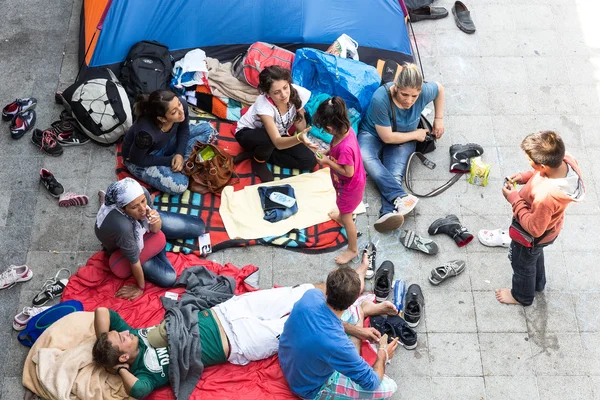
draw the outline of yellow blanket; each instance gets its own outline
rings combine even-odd
[[[230,238],[254,239],[272,236],[280,236],[294,229],[303,229],[330,220],[328,213],[336,208],[336,194],[331,181],[329,168],[325,168],[315,172],[303,174],[272,182],[256,185],[248,186],[241,190],[234,192],[233,186],[227,186],[222,192],[219,211],[228,234]],[[257,188],[261,186],[276,186],[285,184],[291,185],[294,189],[298,207],[298,212],[289,218],[273,223],[263,220],[264,212],[262,208]],[[365,212],[365,207],[362,202],[354,212],[358,214]]]
[[[117,376],[109,373],[103,368],[95,364],[92,360],[92,349],[95,339],[93,323],[95,314],[91,312],[75,312],[64,317],[48,328],[33,345],[25,361],[23,373],[23,385],[41,397],[54,400],[91,399],[97,400],[130,399],[124,389],[121,379]]]

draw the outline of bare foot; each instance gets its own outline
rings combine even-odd
[[[385,301],[381,303],[375,304],[375,309],[376,307],[377,314],[373,314],[376,315],[397,315],[398,311],[395,305],[390,301],[385,300],[387,301]]]
[[[368,257],[366,252],[363,252],[361,263],[357,269],[356,270],[360,277],[364,280],[366,273],[368,269]]]
[[[332,211],[328,213],[328,216],[334,221],[340,225],[343,226],[342,222],[341,221],[339,211]]]
[[[496,289],[495,292],[496,299],[500,302],[506,304],[521,304],[512,296],[511,289],[507,288],[502,288],[500,289]]]
[[[352,259],[358,255],[358,250],[353,251],[349,249],[347,249],[344,251],[334,259],[337,264],[346,264],[352,260]],[[364,279],[364,273],[361,278]],[[365,272],[366,274],[366,269]]]

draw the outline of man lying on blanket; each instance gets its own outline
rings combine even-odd
[[[284,324],[295,303],[308,291],[315,288],[325,293],[326,284],[308,284],[257,291],[234,297],[216,306],[198,313],[202,364],[208,366],[228,362],[240,365],[270,357],[278,351],[279,337],[283,331]],[[169,383],[169,363],[170,359],[165,326],[165,321],[154,327],[137,329],[131,327],[114,311],[101,307],[95,310],[95,328],[97,340],[93,348],[93,357],[95,361],[105,367],[113,369],[122,378],[126,392],[136,398],[142,398],[150,394],[153,390]],[[389,301],[377,304],[365,300],[358,306],[352,305],[352,313],[360,316],[360,321],[355,325],[344,323],[346,333],[356,338],[378,342],[381,334],[373,328],[363,328],[362,319],[372,315],[387,314],[391,315],[397,313],[395,306]],[[360,278],[362,287],[368,263],[365,255],[362,263],[356,271]]]

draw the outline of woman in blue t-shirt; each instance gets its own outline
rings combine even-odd
[[[387,232],[398,228],[404,223],[404,216],[415,208],[418,198],[407,194],[401,186],[408,159],[415,150],[417,141],[425,141],[427,130],[417,128],[420,116],[427,104],[433,100],[435,114],[432,135],[436,138],[440,138],[444,132],[443,114],[444,102],[444,87],[438,82],[423,82],[423,78],[415,64],[405,64],[394,82],[385,84],[375,91],[372,101],[359,129],[358,139],[364,166],[369,176],[374,180],[380,191],[382,205],[379,218],[373,226],[378,232]],[[392,106],[394,108],[396,132],[392,130]],[[394,103],[390,104],[390,96]]]

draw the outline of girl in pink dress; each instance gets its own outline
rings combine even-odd
[[[337,264],[346,264],[358,255],[357,234],[357,229],[353,219],[353,213],[362,200],[366,182],[366,173],[364,169],[356,135],[352,129],[348,117],[345,103],[342,98],[335,96],[320,105],[313,118],[314,125],[323,129],[333,135],[330,148],[325,154],[316,153],[317,162],[321,165],[329,166],[333,185],[336,191],[336,203],[339,211],[333,211],[329,213],[329,217],[346,229],[348,241],[348,248],[334,259]]]

